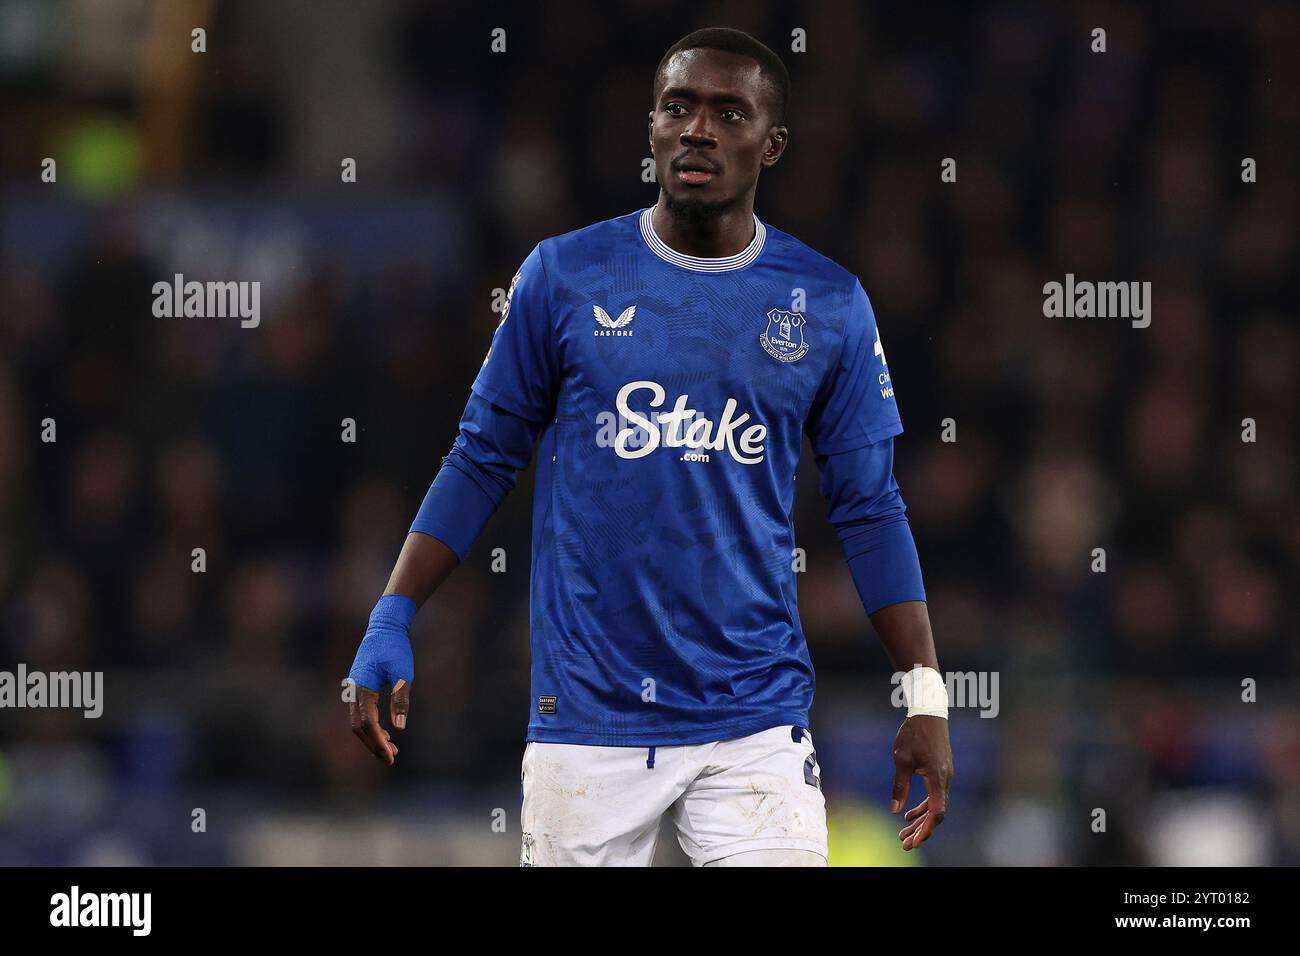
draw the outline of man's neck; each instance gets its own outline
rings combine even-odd
[[[753,241],[756,230],[752,206],[752,196],[712,216],[701,219],[678,215],[669,207],[666,195],[662,191],[650,221],[658,238],[672,250],[685,255],[703,258],[725,258],[741,253]]]

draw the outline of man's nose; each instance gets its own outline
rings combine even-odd
[[[709,118],[706,112],[701,111],[683,130],[681,134],[682,143],[698,146],[713,143],[717,140],[712,131]]]

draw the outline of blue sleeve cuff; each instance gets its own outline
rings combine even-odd
[[[897,603],[926,600],[918,554],[906,515],[899,514],[877,524],[870,523],[842,530],[840,536],[847,562],[864,608],[868,614]]]
[[[500,503],[495,501],[452,460],[454,450],[433,481],[409,530],[435,537],[454,551],[461,562],[465,561],[472,547]]]

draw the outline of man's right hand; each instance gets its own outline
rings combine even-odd
[[[355,686],[348,700],[351,730],[372,754],[389,765],[394,764],[398,749],[379,719],[379,691],[391,685],[390,715],[393,727],[398,731],[406,728],[410,707],[410,691],[414,673],[414,663],[408,635],[410,622],[417,609],[414,601],[402,595],[390,594],[381,597],[371,614],[367,631],[359,647],[348,678]]]

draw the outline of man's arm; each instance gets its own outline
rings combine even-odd
[[[908,671],[917,666],[939,670],[926,602],[917,600],[902,602],[884,607],[869,615],[880,641],[896,672]]]
[[[348,679],[354,690],[349,705],[352,730],[375,756],[391,766],[397,750],[378,718],[378,692],[388,685],[393,687],[390,716],[396,729],[406,728],[414,663],[408,635],[410,624],[419,608],[465,557],[489,519],[515,484],[517,473],[528,465],[536,438],[544,423],[553,419],[560,380],[560,351],[556,340],[543,244],[536,245],[511,281],[492,343],[474,381],[455,444],[441,466],[412,525],[384,593],[375,606]]]
[[[422,503],[383,594],[400,595],[413,601],[418,610],[468,553],[484,526],[516,484],[518,473],[528,466],[541,425],[491,402],[472,392],[460,422],[458,437]]]
[[[486,524],[516,483],[518,472],[527,467],[541,423],[527,420],[473,393],[460,422],[459,435],[427,493],[405,541],[384,592],[374,608],[349,676],[354,692],[348,702],[351,730],[376,757],[391,766],[398,751],[379,719],[379,691],[391,685],[390,718],[394,729],[406,729],[414,667],[408,629],[417,611],[468,554]]]
[[[815,457],[822,476],[822,492],[829,502],[828,517],[836,531],[864,607],[896,672],[902,672],[910,710],[896,736],[894,751],[896,769],[890,813],[898,813],[908,798],[912,773],[920,774],[926,782],[927,798],[906,814],[907,826],[898,834],[906,851],[923,844],[946,814],[953,764],[946,717],[946,690],[942,701],[920,699],[937,693],[935,681],[942,685],[916,549],[893,472],[893,437],[849,451]]]
[[[412,531],[407,537],[389,579],[383,595],[402,595],[412,600],[418,608],[428,599],[459,564],[460,560],[455,551],[434,536]]]

